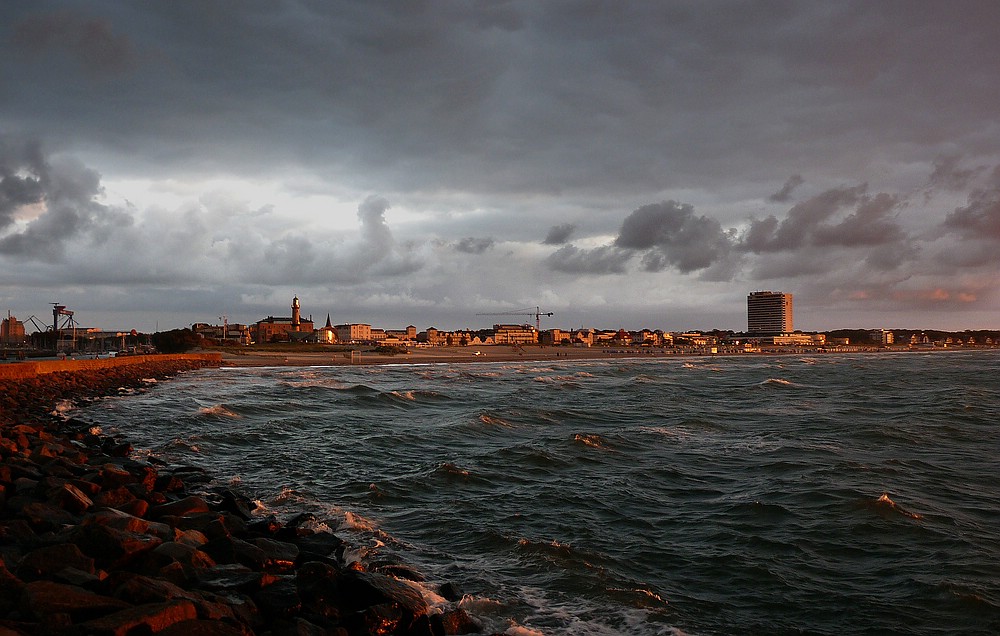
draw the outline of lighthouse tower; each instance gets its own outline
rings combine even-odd
[[[300,316],[300,304],[299,300],[296,295],[293,299],[291,307],[292,313],[292,329],[299,332],[301,323]]]

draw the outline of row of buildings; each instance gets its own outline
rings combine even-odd
[[[670,346],[675,345],[712,346],[727,340],[725,336],[697,333],[674,333],[645,329],[637,331],[589,329],[551,329],[543,331],[527,324],[495,324],[491,329],[444,331],[431,327],[419,332],[413,325],[397,330],[376,328],[364,323],[333,324],[328,313],[324,327],[316,327],[311,315],[303,318],[299,298],[294,296],[291,305],[291,315],[282,317],[269,316],[251,325],[225,324],[221,326],[198,323],[192,326],[194,332],[219,340],[237,341],[244,344],[278,342],[357,343],[404,346],[547,345],[596,346]],[[755,291],[747,296],[748,329],[740,337],[743,341],[757,344],[822,346],[826,340],[822,334],[794,333],[792,294],[769,291]],[[891,331],[882,340],[891,345]]]

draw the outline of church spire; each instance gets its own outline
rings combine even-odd
[[[330,314],[328,313],[325,327],[328,329],[332,329],[332,326]]]

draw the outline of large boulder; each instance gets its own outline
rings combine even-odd
[[[99,595],[76,586],[46,581],[35,581],[26,584],[21,597],[21,609],[27,615],[39,619],[55,614],[67,614],[75,621],[85,620],[102,616],[130,607],[125,601],[111,597]]]
[[[106,616],[87,622],[83,626],[87,633],[97,636],[130,636],[134,634],[158,634],[178,623],[197,619],[197,613],[194,603],[185,599],[160,603],[146,604],[122,610]]]

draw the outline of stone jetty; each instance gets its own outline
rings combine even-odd
[[[84,420],[56,417],[52,411],[65,400],[84,401],[144,386],[144,381],[219,363],[217,356],[149,356],[129,362],[16,370],[5,364],[0,375],[0,636],[21,635],[196,636],[203,635],[434,635],[480,633],[480,624],[457,605],[462,593],[450,583],[437,592],[452,603],[431,610],[412,581],[420,575],[401,564],[366,565],[344,562],[345,542],[307,513],[290,519],[253,515],[251,502],[239,492],[213,484],[210,476],[198,469],[134,459],[129,441],[93,430]]]

